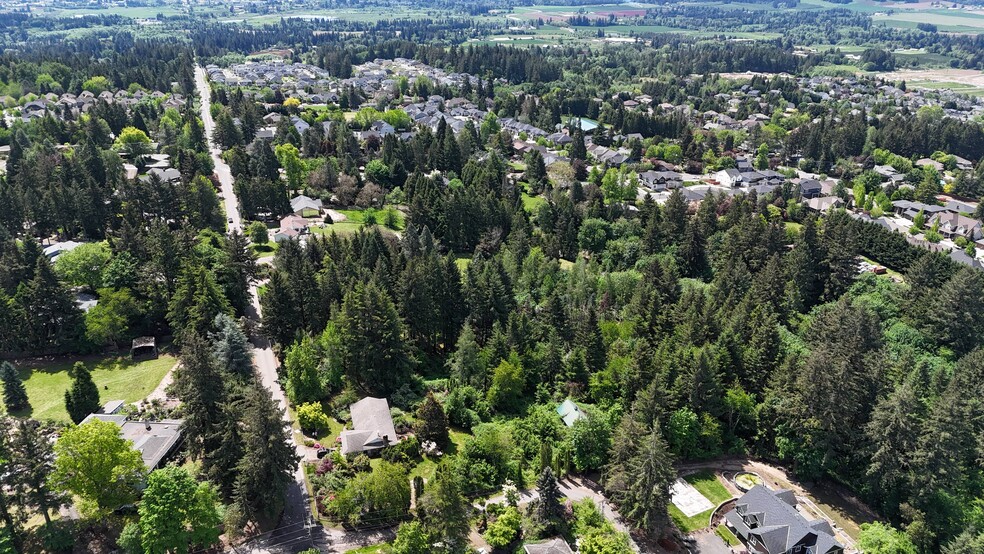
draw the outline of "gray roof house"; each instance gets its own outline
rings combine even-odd
[[[749,551],[765,554],[842,554],[845,548],[835,539],[831,526],[824,520],[808,521],[796,508],[797,501],[792,490],[773,491],[761,485],[757,485],[736,501],[735,508],[724,515],[726,524],[746,545]]]
[[[135,449],[139,451],[146,467],[150,470],[158,469],[182,442],[181,420],[141,421],[130,421],[126,415],[115,413],[98,413],[87,416],[79,425],[83,425],[94,419],[111,422],[119,426],[121,437],[132,442]]]
[[[397,441],[397,436],[390,412],[387,400],[378,398],[366,397],[350,406],[353,428],[342,431],[340,435],[341,443],[341,453],[345,455],[366,452],[375,452]]]
[[[528,543],[523,545],[524,552],[527,554],[573,554],[573,551],[564,539],[558,537],[547,541],[536,543]]]

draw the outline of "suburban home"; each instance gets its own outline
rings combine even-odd
[[[146,467],[152,471],[163,466],[173,452],[178,450],[182,440],[182,420],[138,421],[130,421],[127,415],[116,413],[99,413],[88,415],[79,425],[95,419],[112,422],[120,427],[120,436],[132,442],[135,449],[139,451]]]
[[[933,215],[947,211],[947,209],[941,206],[927,204],[919,202],[903,200],[898,200],[892,202],[894,212],[898,215],[911,221],[922,211],[927,220]]]
[[[558,537],[547,541],[536,543],[528,543],[523,545],[524,552],[527,554],[573,554],[573,551],[563,538]]]
[[[291,210],[293,214],[303,217],[319,216],[323,206],[322,200],[318,199],[313,199],[305,195],[300,195],[290,200]]]
[[[821,196],[823,193],[823,186],[820,181],[813,179],[801,179],[798,184],[802,198],[807,199],[815,198]]]
[[[373,454],[398,440],[387,399],[367,397],[349,406],[352,420],[352,429],[343,430],[340,435],[342,455],[355,455],[361,453]]]
[[[82,245],[82,243],[69,240],[69,241],[58,242],[48,246],[43,249],[43,253],[49,260],[54,261],[57,257],[66,252],[68,252]]]
[[[742,174],[739,170],[732,168],[728,168],[719,171],[713,174],[712,179],[722,186],[729,187],[737,187],[742,185]]]
[[[735,507],[725,515],[725,522],[728,528],[745,543],[749,552],[765,554],[843,554],[844,548],[836,539],[829,523],[824,520],[809,521],[796,509],[797,501],[792,490],[772,491],[762,485],[756,485],[736,501]]]
[[[290,215],[281,219],[280,224],[280,228],[273,235],[274,242],[281,242],[288,240],[295,239],[308,232],[309,222],[302,217],[295,215]]]
[[[836,196],[823,196],[811,198],[806,201],[806,206],[810,209],[817,212],[825,213],[829,210],[842,207],[844,203],[842,199]]]
[[[581,419],[587,419],[587,415],[569,398],[559,405],[556,411],[567,427],[572,427],[575,422]]]
[[[923,158],[916,161],[914,165],[918,167],[923,167],[928,166],[934,168],[936,171],[941,172],[944,170],[944,165],[941,163],[931,159],[927,158]]]
[[[887,165],[876,165],[873,170],[880,175],[893,183],[898,184],[905,180],[905,175],[899,172],[892,167]]]
[[[982,225],[980,221],[951,211],[945,211],[936,214],[930,218],[928,225],[932,226],[937,221],[939,221],[939,232],[946,238],[952,240],[961,236],[972,241],[982,237]]]
[[[683,186],[682,174],[672,171],[662,171],[648,170],[638,175],[641,184],[650,189],[657,192],[666,190],[679,188]]]

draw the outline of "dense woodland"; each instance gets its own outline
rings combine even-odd
[[[260,268],[253,247],[266,232],[227,234],[203,126],[193,100],[194,51],[177,40],[89,39],[4,52],[0,80],[9,96],[123,89],[165,92],[128,108],[102,101],[78,118],[50,116],[3,125],[0,142],[11,149],[0,185],[0,351],[6,357],[101,352],[146,334],[172,337],[182,362],[173,389],[182,405],[165,415],[184,418],[184,458],[196,463],[149,473],[114,427],[88,424],[50,431],[22,418],[3,418],[0,436],[2,551],[63,551],[89,540],[135,552],[188,551],[215,545],[223,514],[227,541],[240,530],[274,529],[297,459],[279,410],[254,374],[247,335],[255,331],[273,341],[285,390],[305,431],[347,420],[350,404],[367,395],[388,398],[399,430],[415,436],[386,451],[381,462],[330,454],[309,470],[319,517],[356,528],[400,524],[394,552],[465,551],[472,521],[496,548],[560,533],[609,553],[629,552],[628,542],[586,503],[563,508],[555,479],[566,474],[603,475],[604,493],[643,537],[673,536],[667,505],[675,464],[741,453],[787,466],[800,480],[826,480],[851,491],[899,530],[910,552],[976,553],[984,539],[984,403],[984,273],[908,244],[903,237],[835,210],[821,218],[802,209],[800,191],[790,183],[769,194],[710,195],[693,206],[676,190],[663,205],[636,199],[622,182],[666,157],[694,172],[731,167],[742,144],[763,145],[766,168],[802,159],[809,168],[864,187],[878,158],[894,157],[915,192],[889,191],[892,199],[934,199],[940,179],[910,162],[938,151],[978,161],[984,154],[980,124],[944,116],[938,107],[911,112],[891,105],[854,115],[815,103],[806,114],[783,109],[815,100],[790,78],[749,78],[747,85],[779,92],[765,111],[770,121],[753,132],[705,132],[678,113],[627,111],[614,83],[637,82],[654,104],[688,102],[697,110],[725,109],[718,95],[734,85],[713,73],[749,70],[800,73],[838,53],[795,56],[785,40],[710,44],[665,35],[634,45],[516,49],[503,46],[442,46],[467,34],[454,20],[367,25],[362,37],[313,33],[320,23],[288,20],[255,33],[217,33],[209,22],[190,29],[200,59],[231,60],[262,47],[300,45],[296,56],[344,77],[361,61],[402,56],[478,77],[478,85],[459,88],[405,82],[408,96],[466,97],[496,114],[455,134],[445,123],[407,139],[357,140],[358,111],[349,124],[340,110],[314,115],[270,91],[270,99],[216,86],[212,92],[217,144],[231,167],[245,220],[276,219],[289,212],[289,198],[298,192],[378,215],[381,225],[281,242],[271,265]],[[569,168],[549,171],[534,153],[514,180],[512,137],[497,121],[510,116],[550,130],[574,114],[598,118],[595,144],[622,143],[638,153],[626,167],[590,171],[582,129],[574,129]],[[504,487],[537,488],[541,499],[525,510],[508,505],[473,515],[469,499]],[[66,405],[75,424],[100,402],[85,366],[74,368]],[[125,178],[124,160],[143,169],[152,144],[171,157],[180,179]],[[25,528],[27,517],[64,504],[78,498],[83,522]],[[72,460],[106,463],[114,478],[95,487],[78,483]],[[284,116],[272,140],[252,139],[268,110],[313,123],[302,136]],[[14,368],[1,370],[8,413],[22,413],[27,401]],[[426,484],[409,478],[421,463],[426,441],[448,452]],[[567,397],[582,403],[589,417],[566,429],[553,409]],[[260,328],[243,325],[251,285],[262,282]],[[961,174],[957,193],[984,196],[984,167]],[[857,272],[859,254],[899,271],[902,281]],[[87,242],[51,263],[41,249],[54,239]],[[96,293],[100,304],[84,314],[74,303],[78,291]],[[110,515],[137,500],[136,484],[147,483],[135,518]],[[162,107],[169,94],[188,99],[183,108]],[[352,89],[344,100],[352,111],[364,100]],[[396,33],[413,27],[423,44]],[[410,486],[417,488],[417,509],[410,513]],[[643,142],[615,137],[640,132]]]

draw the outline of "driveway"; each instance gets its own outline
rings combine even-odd
[[[703,554],[733,554],[732,549],[718,535],[713,532],[704,532],[696,535],[690,535],[695,539],[698,553]]]

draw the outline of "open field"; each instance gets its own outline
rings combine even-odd
[[[975,70],[957,69],[926,69],[924,70],[900,70],[878,74],[877,76],[884,79],[898,81],[905,80],[908,86],[936,89],[948,88],[966,94],[984,94],[984,72]]]
[[[23,379],[32,407],[31,411],[15,414],[21,416],[30,416],[36,419],[68,422],[69,418],[64,406],[64,393],[70,386],[69,368],[77,361],[83,361],[90,370],[93,379],[99,390],[101,401],[120,400],[130,403],[142,400],[157,387],[165,375],[176,363],[176,358],[163,354],[156,359],[134,362],[127,356],[88,357],[50,361],[27,360],[14,363]]]

